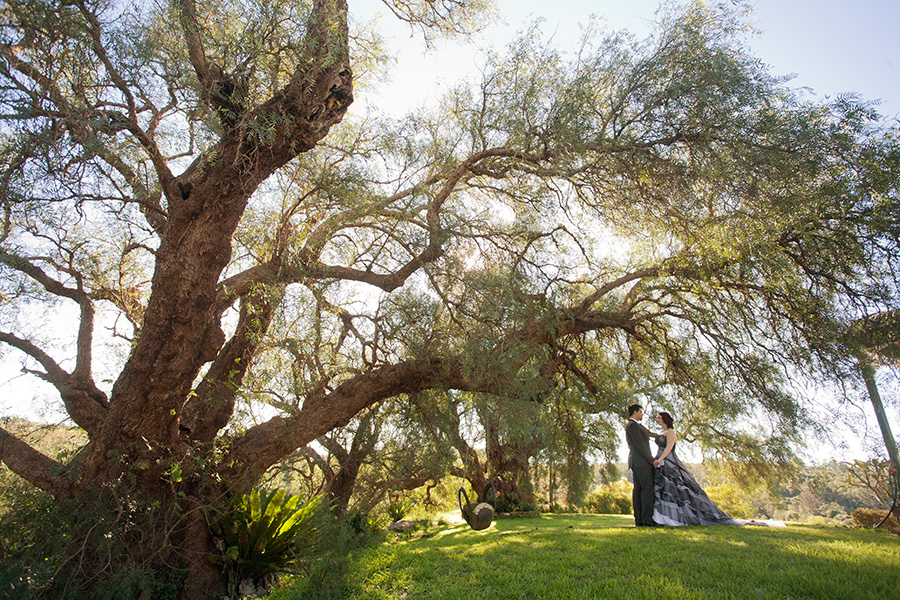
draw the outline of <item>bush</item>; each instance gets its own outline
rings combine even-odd
[[[0,468],[0,598],[11,598],[24,597],[30,592],[48,582],[60,563],[59,557],[64,555],[66,545],[61,538],[51,497],[29,486],[5,469]]]
[[[399,498],[392,498],[385,509],[392,523],[393,522],[401,520],[408,515],[413,506],[411,502],[407,502]]]
[[[590,492],[585,499],[583,507],[585,512],[597,514],[631,514],[632,510],[632,505],[630,496],[618,492],[596,489]]]
[[[864,508],[860,508],[853,511],[851,518],[853,523],[858,527],[871,528],[880,523],[885,516],[887,511],[881,510],[882,511]],[[896,515],[891,515],[881,527],[896,534],[900,534],[900,524]]]
[[[315,544],[316,531],[311,525],[322,497],[316,497],[304,502],[300,496],[289,496],[284,488],[275,492],[257,491],[236,498],[232,510],[211,521],[213,533],[223,541],[224,551],[220,559],[229,575],[230,594],[235,595],[242,584],[249,582],[256,586],[268,576],[285,570],[295,562],[294,546],[299,543],[308,546]]]
[[[322,511],[316,517],[315,526],[319,533],[315,545],[297,549],[297,563],[291,567],[292,574],[268,597],[272,600],[329,600],[346,597],[351,593],[348,587],[353,576],[353,555],[385,542],[385,535],[375,520],[365,513],[352,509],[336,519],[330,511]]]
[[[719,508],[727,513],[731,516],[740,519],[750,519],[753,515],[754,509],[746,492],[733,483],[727,482],[717,485],[708,486],[705,490],[708,496]]]
[[[368,514],[357,510],[350,510],[343,516],[341,521],[346,525],[354,536],[361,538],[365,538],[379,532],[378,524],[375,518]]]
[[[517,492],[505,493],[501,492],[497,494],[497,500],[495,508],[495,512],[500,513],[527,512],[534,512],[538,511],[537,501],[533,495]]]
[[[0,598],[52,598],[62,600],[92,598],[99,600],[135,600],[148,597],[163,599],[175,598],[185,575],[180,570],[156,568],[134,551],[134,543],[149,524],[160,517],[156,508],[138,503],[118,503],[113,494],[98,494],[88,511],[69,501],[56,501],[48,495],[34,489],[0,469]]]
[[[619,480],[595,487],[584,499],[583,508],[585,512],[597,514],[632,514],[631,494],[632,486],[624,477]]]

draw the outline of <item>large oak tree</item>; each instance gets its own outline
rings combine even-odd
[[[155,506],[155,529],[126,531],[130,562],[186,569],[185,597],[205,597],[221,591],[224,577],[207,558],[217,550],[206,519],[253,486],[270,466],[382,400],[428,390],[459,390],[535,401],[557,387],[581,386],[587,403],[609,413],[632,392],[643,390],[677,413],[685,433],[735,455],[760,459],[783,457],[803,421],[802,405],[790,392],[788,377],[796,373],[821,378],[851,372],[839,334],[859,315],[897,308],[899,153],[895,131],[880,127],[872,107],[850,96],[826,104],[809,102],[771,74],[742,46],[740,12],[696,6],[661,15],[657,32],[644,43],[610,32],[593,34],[575,57],[564,57],[529,30],[502,55],[490,55],[478,79],[453,89],[435,108],[398,122],[377,116],[346,119],[364,61],[353,56],[345,0],[243,2],[182,0],[139,4],[86,0],[9,0],[3,5],[0,47],[0,203],[4,212],[0,239],[0,343],[22,357],[25,371],[50,383],[88,441],[71,462],[59,462],[0,430],[0,460],[17,474],[63,501],[89,506],[99,498],[121,499],[120,512]],[[465,32],[479,3],[386,1],[398,17],[433,31]],[[77,309],[68,360],[27,317],[63,305]],[[93,360],[102,332],[109,327],[128,342],[127,357],[117,366]],[[85,543],[79,543],[81,576],[90,584],[111,567]],[[242,400],[265,400],[277,413],[250,428],[238,419]],[[97,375],[116,368],[110,385]]]

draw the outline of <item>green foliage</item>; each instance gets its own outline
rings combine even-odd
[[[65,553],[65,545],[56,526],[51,497],[30,486],[4,468],[0,468],[0,598],[19,598],[47,583],[60,562],[60,557]]]
[[[164,518],[154,506],[135,501],[119,501],[128,495],[126,485],[120,481],[117,494],[97,492],[89,499],[55,501],[52,497],[29,486],[4,469],[0,469],[0,598],[47,598],[72,600],[90,597],[102,600],[136,600],[148,597],[164,600],[176,599],[185,574],[177,569],[161,569],[149,562],[135,550],[134,541],[153,529],[153,522]]]
[[[597,514],[630,514],[632,510],[631,498],[609,491],[595,490],[588,494],[584,501],[583,507],[585,512]]]
[[[90,597],[102,600],[136,600],[143,597],[165,600],[176,598],[185,573],[172,568],[160,569],[135,551],[134,540],[149,537],[154,523],[165,518],[155,505],[131,496],[133,484],[128,475],[102,489],[92,490],[79,499],[54,500],[50,495],[38,490],[4,467],[0,467],[0,598],[30,598],[77,599]],[[85,440],[82,430],[61,426],[45,426],[14,419],[3,423],[16,434],[31,441],[40,450],[65,464]]]
[[[266,575],[284,570],[294,562],[293,547],[298,544],[312,545],[318,532],[311,526],[322,497],[316,497],[304,502],[300,495],[288,495],[284,488],[273,492],[255,490],[251,493],[239,496],[234,502],[232,510],[212,520],[212,532],[223,541],[224,549],[220,559],[229,574],[229,581],[233,592],[243,580],[259,581]]]
[[[179,573],[177,577],[170,577],[167,582],[156,569],[141,565],[129,565],[114,571],[91,591],[91,597],[101,600],[122,600],[127,599],[142,600],[146,598],[152,598],[156,600],[177,600],[180,595],[179,591],[184,581],[183,574]]]
[[[402,498],[397,497],[390,500],[386,508],[387,513],[392,522],[400,520],[404,518],[409,513],[413,506],[411,502],[403,500]]]
[[[844,524],[850,524],[852,512],[858,508],[878,508],[884,506],[870,490],[848,484],[849,465],[832,461],[822,465],[801,468],[794,478],[777,486],[778,504],[784,506],[784,512],[776,510],[775,517],[787,520],[803,520],[818,516]]]
[[[341,597],[347,592],[348,581],[353,577],[353,558],[356,554],[365,553],[371,549],[380,547],[385,541],[385,537],[375,521],[359,511],[352,510],[336,519],[329,511],[320,511],[316,518],[316,527],[320,532],[315,545],[305,548],[298,548],[296,564],[292,568],[288,579],[295,598],[306,600],[329,600]],[[279,597],[280,593],[275,593],[272,597]]]
[[[720,508],[733,517],[744,519],[751,518],[754,513],[753,507],[744,490],[737,486],[732,484],[723,483],[719,485],[707,487],[705,491],[710,499]]]
[[[499,492],[497,495],[497,502],[495,508],[495,513],[533,512],[538,510],[537,500],[533,495],[526,492],[515,491],[513,492]]]
[[[631,514],[632,510],[631,493],[631,484],[623,478],[618,481],[600,485],[591,491],[586,497],[583,504],[583,508],[585,512],[597,514]]]
[[[360,538],[364,538],[378,531],[377,521],[367,513],[355,510],[351,510],[346,515],[346,522],[352,534]]]

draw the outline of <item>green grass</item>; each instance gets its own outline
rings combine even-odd
[[[431,530],[435,536],[423,539],[420,533],[354,554],[338,585],[331,581],[326,591],[303,580],[293,581],[271,596],[272,600],[297,600],[311,598],[343,598],[348,600],[521,599],[586,600],[600,598],[638,600],[685,599],[879,599],[900,598],[900,538],[881,531],[798,525],[780,529],[752,526],[633,529],[631,517],[604,515],[545,515],[540,517],[497,520],[489,529],[475,533],[463,523]]]

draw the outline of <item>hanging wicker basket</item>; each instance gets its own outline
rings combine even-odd
[[[494,504],[496,501],[496,493],[490,482],[485,488],[480,501],[474,503],[470,502],[468,496],[462,486],[458,491],[458,499],[461,512],[464,519],[469,526],[474,530],[483,530],[490,526],[493,520],[494,514],[494,509],[491,503],[485,501],[493,495]]]

